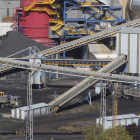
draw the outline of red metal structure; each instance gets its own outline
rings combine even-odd
[[[14,12],[14,16],[13,20],[14,30],[18,31],[22,33],[28,37],[38,42],[43,44],[48,47],[56,46],[56,42],[50,39],[49,38],[49,22],[52,17],[56,15],[51,7],[53,3],[56,0],[21,0],[20,8],[15,8]],[[50,12],[51,11],[53,12]]]

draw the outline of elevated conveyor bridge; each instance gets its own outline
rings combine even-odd
[[[117,34],[115,33],[123,28],[129,27],[133,28],[139,26],[140,24],[140,19],[136,19],[138,20],[131,21],[127,23],[114,27],[110,29],[105,30],[95,34],[75,40],[61,45],[48,49],[45,50],[37,53],[37,55],[41,54],[47,57],[53,55],[58,54],[56,53],[60,53],[64,51],[68,51],[72,49],[74,49],[78,47],[80,47],[86,44],[91,42],[100,40],[106,38],[115,34]],[[5,72],[5,68],[1,67],[0,70],[1,74],[3,72]],[[29,59],[29,56],[25,56],[27,57],[23,57],[23,59]],[[11,69],[7,67],[6,69],[9,70]]]
[[[140,25],[140,19],[136,19],[138,20],[131,21],[126,23],[112,28],[96,33],[92,35],[90,35],[86,37],[81,38],[67,43],[54,47],[40,52],[43,54],[47,57],[61,52],[66,51],[77,48],[78,47],[80,47],[88,43],[104,39],[105,38],[106,38],[115,34],[120,30],[123,28],[130,27],[130,28],[134,28]]]
[[[75,60],[67,59],[42,59],[42,64],[48,65],[52,65],[65,66],[88,66],[90,67],[97,66],[103,67],[112,61],[108,60],[84,60],[76,59],[78,60],[73,59]],[[19,69],[17,70],[17,68],[6,66],[2,67],[4,66],[0,67],[0,74],[7,75],[9,71],[9,75],[10,74],[15,72],[20,70]],[[29,59],[15,58],[15,60],[26,61],[24,62],[29,62]]]
[[[53,101],[49,103],[52,112],[55,111],[56,111],[62,106],[73,99],[74,98],[89,88],[95,84],[99,82],[100,81],[98,79],[94,80],[96,79],[89,77],[85,79],[72,88],[61,95],[57,98],[53,100]],[[99,76],[98,74],[101,73],[110,73],[114,71],[121,66],[127,62],[126,58],[127,57],[123,55],[119,57],[111,62],[107,65],[96,72],[97,74],[99,79],[100,79],[100,74]]]
[[[28,62],[17,60],[16,60],[9,58],[0,58],[0,62],[4,64],[2,65],[9,65],[7,66],[18,68],[31,70],[38,71],[53,72],[53,74],[55,69],[56,71],[57,69],[58,73],[66,75],[82,77],[88,77],[66,92],[51,102],[49,103],[51,111],[56,111],[62,106],[73,99],[84,91],[92,86],[101,80],[105,80],[112,81],[128,83],[137,82],[137,84],[140,84],[140,77],[130,76],[121,75],[113,74],[109,74],[111,73],[120,67],[124,64],[127,63],[127,58],[125,55],[121,55],[116,59],[111,62],[107,65],[101,69],[94,73],[92,73],[88,71],[77,70],[70,68],[65,68],[57,66],[50,66],[42,64],[39,64]]]

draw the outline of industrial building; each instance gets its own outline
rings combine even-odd
[[[125,115],[118,115],[117,118],[117,126],[121,125],[127,127],[127,126],[135,123],[137,126],[138,124],[138,116],[137,116],[134,114],[127,114]],[[105,121],[105,125],[104,129],[107,129],[112,128],[113,124],[113,116],[108,116],[103,118]],[[100,119],[101,119],[101,123],[102,121],[103,123],[102,118],[98,118],[96,120],[96,124],[99,124]]]
[[[140,60],[139,53],[140,47],[139,40],[140,28],[139,30],[140,22],[139,15],[140,1],[136,0],[120,1],[122,0],[96,0],[92,1],[84,0],[63,0],[63,2],[59,0],[23,0],[19,1],[1,1],[7,12],[1,15],[2,22],[9,18],[12,11],[12,6],[15,2],[12,19],[12,23],[0,24],[1,28],[0,33],[0,42],[4,48],[1,52],[0,61],[1,65],[0,70],[0,76],[7,75],[11,73],[16,73],[19,71],[28,70],[27,93],[27,106],[15,109],[12,109],[12,117],[18,119],[26,120],[26,140],[33,140],[33,117],[38,117],[44,115],[49,115],[56,112],[78,96],[82,94],[86,91],[87,95],[86,99],[91,106],[91,88],[95,86],[95,93],[101,96],[101,103],[100,116],[103,120],[104,128],[107,129],[110,127],[117,127],[119,124],[124,125],[128,125],[134,123],[138,124],[138,118],[135,114],[125,115],[118,115],[118,96],[126,99],[139,100],[140,79],[139,75],[140,71]],[[57,97],[52,99],[49,103],[45,103],[33,104],[32,87],[34,84],[38,88],[46,87],[46,73],[54,73],[58,80],[59,75],[63,75],[84,78],[74,86]],[[107,88],[111,89],[112,93],[112,112],[113,116],[106,117],[106,96]],[[17,47],[15,39],[11,35],[16,33],[20,37],[17,41],[21,41],[22,51]],[[9,51],[9,47],[13,43],[17,51],[13,50]],[[6,47],[6,39],[11,41],[11,44],[9,43]],[[13,29],[13,31],[9,32],[5,35],[4,33]],[[35,43],[36,46],[28,46]],[[9,8],[5,3],[9,3]],[[118,93],[118,88],[122,92]],[[28,51],[28,53],[23,53],[24,51]],[[6,19],[2,17],[6,15]],[[99,123],[99,119],[97,119],[97,123]],[[6,28],[5,30],[2,26]],[[130,93],[130,88],[132,92]]]
[[[31,112],[34,118],[37,117],[38,117],[46,115],[50,114],[49,113],[49,109],[47,104],[43,103],[37,103],[39,104],[35,104],[30,107],[32,108]],[[27,106],[23,107],[15,109],[11,109],[11,112],[12,118],[24,120],[27,118],[27,114],[28,110],[29,110]]]
[[[12,23],[13,14],[15,7],[19,7],[20,5],[20,0],[7,0],[9,1],[5,0],[7,1],[3,0],[0,0],[0,22],[11,22]]]

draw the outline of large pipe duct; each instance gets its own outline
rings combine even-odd
[[[128,0],[126,8],[126,19],[128,20],[132,20],[136,19],[140,17],[140,0]]]

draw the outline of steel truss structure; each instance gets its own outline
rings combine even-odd
[[[112,26],[116,26],[116,23],[122,23],[126,20],[123,19],[123,7],[120,6],[116,7],[112,7],[105,5],[93,5],[90,3],[84,1],[74,0],[64,0],[64,10],[63,14],[64,18],[64,26],[63,39],[65,43],[67,37],[68,38],[81,38],[81,37],[89,35],[95,32],[96,32],[95,25],[98,24],[108,22],[110,22]],[[68,18],[67,13],[71,10],[81,10],[83,13],[83,18]],[[80,24],[71,24],[72,27],[72,25],[74,26],[73,30],[70,30],[70,28],[65,28],[67,22],[82,22],[83,24],[83,29],[82,31],[78,31]],[[122,13],[118,15],[114,12],[118,11]],[[105,13],[108,12],[108,17],[107,16],[106,18]],[[91,24],[93,25],[89,27],[89,24]],[[114,18],[111,18],[113,19],[109,18],[110,16]],[[74,30],[76,31],[73,31]]]
[[[101,103],[100,116],[100,124],[102,124],[103,124],[103,129],[105,125],[104,118],[105,116],[106,118],[106,83],[105,85],[101,79]],[[102,123],[101,122],[101,117],[102,119]]]
[[[29,70],[28,77],[27,92],[27,111],[26,126],[26,140],[33,140],[33,116],[31,112],[32,98],[32,85],[31,80],[33,71],[31,70],[30,72]]]
[[[107,65],[96,72],[94,73],[89,71],[75,70],[77,69],[58,67],[60,66],[48,66],[43,64],[39,64],[27,62],[16,60],[14,60],[10,58],[0,58],[0,62],[4,64],[2,65],[9,65],[9,66],[18,68],[31,70],[36,71],[42,71],[47,72],[58,73],[66,75],[82,77],[88,77],[82,81],[72,88],[57,98],[53,101],[49,103],[50,109],[52,112],[57,110],[66,103],[68,102],[83,92],[88,89],[95,84],[101,80],[109,81],[113,81],[127,83],[134,83],[140,84],[140,77],[130,76],[123,75],[111,74],[110,73],[114,71],[118,68],[120,67],[127,62],[126,56],[124,55],[121,56],[111,62]]]

